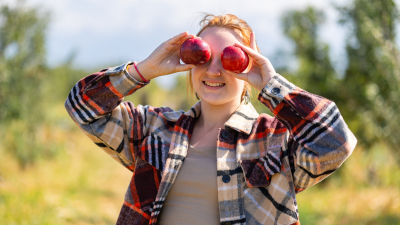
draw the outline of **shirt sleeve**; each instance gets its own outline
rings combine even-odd
[[[113,68],[105,69],[101,71],[90,75],[80,80],[71,90],[65,103],[65,106],[70,116],[79,127],[94,143],[105,151],[109,155],[131,171],[134,171],[135,159],[135,152],[138,152],[142,142],[147,134],[151,123],[159,114],[157,109],[152,107],[139,105],[136,107],[130,102],[123,102],[123,97],[132,94],[149,83],[139,82],[128,74],[127,67],[131,62]]]
[[[288,138],[284,144],[287,149],[293,154],[292,171],[294,184],[296,193],[300,192],[324,179],[336,170],[350,155],[355,147],[357,140],[343,119],[335,103],[323,97],[309,93],[297,87],[288,81],[282,76],[277,73],[263,89],[259,95],[258,99],[272,111],[276,118],[285,125],[289,133]]]

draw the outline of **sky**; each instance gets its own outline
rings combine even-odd
[[[144,59],[160,44],[173,36],[185,31],[195,34],[199,29],[198,22],[201,17],[201,12],[216,14],[230,13],[234,14],[248,22],[256,34],[256,39],[262,54],[271,59],[272,63],[280,50],[289,51],[293,50],[293,44],[284,36],[280,20],[286,11],[303,9],[310,5],[324,10],[327,16],[327,21],[320,33],[322,40],[331,46],[331,56],[338,70],[343,69],[342,60],[345,55],[344,45],[347,35],[344,29],[337,24],[338,15],[332,4],[344,5],[348,4],[350,0],[281,0],[277,1],[267,0],[204,0],[200,1],[176,0],[149,0],[143,1],[127,0],[26,0],[27,5],[37,7],[44,12],[50,12],[51,20],[47,33],[47,60],[50,65],[55,66],[65,61],[73,55],[73,66],[86,69],[115,66],[128,61],[140,61]],[[173,80],[166,76],[157,78],[158,83],[168,88],[173,86]],[[19,0],[0,0],[8,4],[14,4]]]

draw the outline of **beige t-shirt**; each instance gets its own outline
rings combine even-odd
[[[168,194],[159,216],[157,224],[162,225],[167,225],[208,224],[206,225],[220,224],[219,215],[217,177],[217,170],[216,147],[206,148],[194,148],[189,145],[188,153],[173,185]]]

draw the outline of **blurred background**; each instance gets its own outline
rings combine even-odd
[[[358,145],[351,157],[329,179],[297,195],[301,224],[400,224],[400,109],[399,0],[342,0],[326,1],[298,0],[198,1],[172,1],[150,0],[146,1],[110,0],[99,1],[91,0],[0,0],[0,224],[115,224],[132,173],[110,158],[85,137],[69,117],[64,107],[64,102],[72,86],[81,78],[100,69],[115,66],[131,60],[140,61],[150,54],[160,43],[181,32],[197,33],[202,12],[217,14],[232,13],[246,20],[255,32],[261,53],[270,59],[276,70],[296,85],[308,91],[328,98],[336,102],[345,120],[358,139]],[[147,86],[126,99],[134,103],[188,110],[195,101],[186,94],[186,74],[176,74],[155,79]],[[253,104],[260,113],[270,113],[257,99],[257,93],[253,92]]]

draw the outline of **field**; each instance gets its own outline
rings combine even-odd
[[[0,224],[14,225],[77,224],[115,224],[130,178],[131,172],[126,169],[110,158],[86,138],[75,126],[70,120],[63,128],[44,128],[39,137],[43,140],[50,139],[63,145],[59,147],[60,151],[52,160],[43,159],[25,168],[21,168],[13,156],[2,148],[0,154]],[[301,220],[302,224],[361,224],[365,225],[400,224],[400,170],[394,159],[384,147],[378,146],[367,153],[358,147],[352,155],[334,175],[321,183],[297,195]],[[63,107],[59,106],[57,111],[61,117],[66,117]]]

